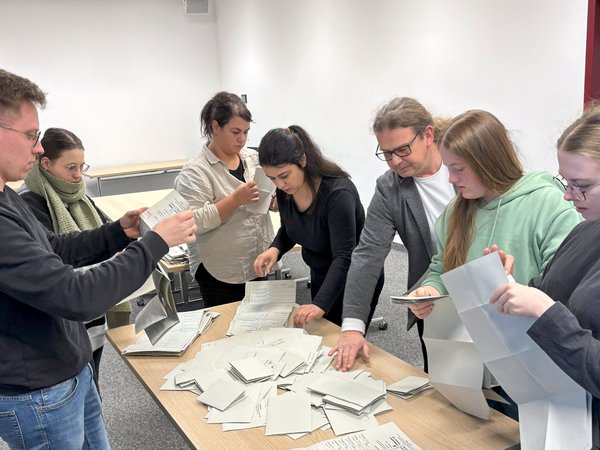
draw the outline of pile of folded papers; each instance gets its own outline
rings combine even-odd
[[[221,424],[223,431],[260,427],[265,427],[265,435],[278,435],[285,434],[295,439],[318,429],[332,428],[336,435],[369,429],[378,425],[375,415],[391,410],[391,406],[386,401],[386,387],[383,381],[373,379],[367,371],[339,372],[327,369],[333,357],[326,356],[330,348],[321,345],[321,336],[312,336],[297,328],[273,328],[266,330],[237,334],[232,337],[203,344],[200,351],[191,360],[181,364],[168,374],[161,390],[189,390],[198,394],[198,401],[208,406],[207,423]],[[289,391],[282,395],[277,395],[277,387]]]
[[[422,392],[432,388],[429,382],[429,379],[424,377],[408,376],[403,379],[387,386],[387,391],[392,394],[404,399],[408,399],[413,397]]]
[[[123,354],[132,355],[165,356],[179,356],[190,346],[192,342],[206,330],[220,314],[206,309],[178,313],[179,322],[174,325],[160,337],[160,339],[153,345],[146,333],[140,333],[135,342],[123,350]]]
[[[189,259],[187,245],[185,244],[181,244],[170,248],[168,253],[162,258],[170,264],[188,263]]]

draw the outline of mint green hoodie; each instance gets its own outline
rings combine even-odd
[[[479,206],[475,216],[474,238],[467,254],[467,262],[482,256],[483,249],[495,244],[507,253],[515,257],[513,276],[518,283],[527,284],[530,279],[541,274],[561,243],[574,226],[583,220],[571,203],[563,199],[564,192],[547,172],[532,172],[525,175],[507,192],[488,203],[479,199]],[[439,276],[444,272],[443,261],[448,223],[454,204],[453,200],[435,223],[438,251],[431,261],[430,272],[421,285],[434,286],[440,293],[448,294]]]

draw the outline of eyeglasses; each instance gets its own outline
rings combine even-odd
[[[71,173],[75,173],[79,168],[79,170],[82,174],[87,172],[88,171],[90,167],[88,164],[84,163],[80,165],[74,164],[76,163],[71,163],[63,166]]]
[[[36,147],[35,146],[38,142],[41,135],[41,131],[39,130],[34,133],[21,131],[22,130],[18,130],[6,125],[0,124],[0,128],[20,133],[26,136],[29,140],[33,142],[33,143],[32,147]]]
[[[405,157],[411,154],[412,152],[411,146],[417,137],[422,131],[418,131],[410,142],[394,149],[389,151],[385,150],[381,150],[378,144],[374,155],[382,161],[388,161],[392,160],[394,154],[399,157]]]
[[[588,192],[600,185],[600,182],[588,185],[582,186],[576,183],[570,183],[566,180],[559,174],[553,178],[558,181],[566,191],[570,191],[574,198],[578,201],[586,201],[586,192]]]

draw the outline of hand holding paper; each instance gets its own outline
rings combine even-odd
[[[165,219],[187,210],[189,206],[188,202],[176,191],[172,190],[168,195],[151,207],[146,209],[140,216],[141,221],[140,228],[142,235],[156,226],[160,222]]]
[[[514,256],[508,254],[500,249],[498,245],[494,244],[488,248],[486,248],[482,251],[484,256],[489,254],[493,252],[497,252],[500,258],[506,274],[508,275],[512,274],[514,267],[514,263],[515,261]]]
[[[492,294],[489,302],[497,305],[498,312],[517,316],[524,316],[539,317],[554,304],[553,300],[540,290],[515,283],[505,283],[498,287]]]
[[[137,238],[141,236],[141,221],[140,217],[142,213],[146,211],[147,208],[143,207],[136,210],[128,211],[121,217],[119,221],[122,228],[126,235],[131,239]]]
[[[262,167],[258,166],[255,171],[254,176],[254,180],[256,192],[256,199],[246,207],[246,210],[254,213],[267,214],[272,203],[272,194],[275,190],[275,186],[271,180],[266,175]]]
[[[425,302],[409,304],[408,305],[409,308],[418,318],[423,319],[429,315],[432,311],[434,306],[433,302]],[[430,286],[424,286],[418,288],[410,293],[408,296],[411,297],[440,297],[440,292],[436,289]]]
[[[418,297],[412,296],[390,296],[392,303],[410,305],[408,304],[430,303],[440,299],[448,297],[447,295],[440,295],[436,296],[430,295]]]
[[[195,224],[194,213],[190,210],[186,210],[174,216],[169,217],[159,222],[153,229],[153,230],[162,237],[169,247],[172,247],[184,243],[189,244],[194,242],[196,238],[195,235],[197,228]]]

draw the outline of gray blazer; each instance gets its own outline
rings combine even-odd
[[[408,287],[414,286],[428,269],[430,261],[436,250],[433,245],[425,212],[419,193],[412,177],[402,178],[390,169],[377,179],[375,192],[368,209],[365,223],[359,243],[353,252],[345,289],[343,318],[355,318],[367,322],[373,293],[396,232],[398,233],[408,252],[409,267],[408,272]],[[407,329],[411,328],[417,319],[409,309]]]

